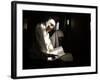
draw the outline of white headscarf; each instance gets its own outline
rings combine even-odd
[[[49,26],[48,25],[52,24],[54,26],[50,26],[50,28],[54,28],[56,23],[55,24],[55,20],[53,19],[49,19],[46,24],[47,26],[46,27],[47,27]]]

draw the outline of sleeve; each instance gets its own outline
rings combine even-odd
[[[36,34],[37,42],[38,42],[42,52],[47,54],[51,54],[49,53],[54,50],[53,46],[49,37],[49,33],[46,32],[45,25],[44,27],[41,23],[41,25],[38,25],[36,29]]]

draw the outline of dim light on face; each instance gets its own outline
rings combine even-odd
[[[51,29],[55,27],[55,20],[53,19],[49,19],[47,22],[47,27],[51,28]]]

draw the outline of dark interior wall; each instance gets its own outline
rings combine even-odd
[[[90,53],[91,49],[90,51],[91,44],[90,46],[91,41],[90,38],[91,33],[90,28],[90,14],[72,14],[71,17],[71,22],[72,36],[72,49],[75,61],[77,64],[81,65],[85,64],[83,65],[89,65],[90,63],[90,55],[91,51]]]
[[[60,28],[64,33],[64,39],[62,44],[65,51],[65,52],[69,52],[72,53],[74,60],[73,64],[74,64],[73,66],[84,66],[88,65],[89,67],[90,63],[90,40],[91,42],[90,37],[91,33],[90,28],[90,14],[86,14],[70,13],[66,13],[50,12],[33,11],[23,11],[23,56],[24,54],[23,59],[23,68],[31,68],[33,66],[38,64],[43,65],[42,63],[40,64],[39,61],[41,54],[38,53],[40,53],[38,49],[38,47],[36,43],[35,34],[36,36],[35,32],[36,24],[42,22],[40,21],[45,21],[48,17],[53,16],[55,16],[56,21],[59,21],[60,23]],[[26,23],[27,24],[27,28],[24,28],[24,24]],[[67,25],[67,20],[69,20],[69,25]],[[71,66],[73,65],[69,65]]]

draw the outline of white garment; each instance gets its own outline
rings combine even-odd
[[[43,31],[44,40],[46,45],[48,55],[51,51],[55,50],[54,49],[53,46],[51,42],[49,34],[46,30],[45,28]],[[42,27],[42,26],[41,25],[41,27]]]
[[[61,46],[54,49],[54,48],[51,42],[49,34],[46,30],[46,28],[44,24],[41,24],[37,26],[36,31],[36,37],[41,48],[41,50],[43,53],[56,55],[57,57],[58,58],[64,55],[65,54],[63,48]],[[48,59],[52,60],[51,57],[48,57]]]
[[[46,30],[46,28],[44,24],[39,24],[38,26],[37,24],[36,31],[36,37],[39,44],[42,52],[49,54],[51,50],[52,52],[54,49],[50,39],[49,34]]]

